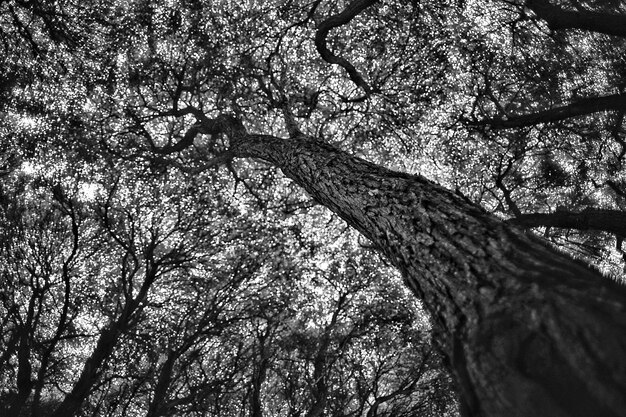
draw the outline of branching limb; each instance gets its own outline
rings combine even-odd
[[[621,165],[626,154],[626,141],[622,136],[624,132],[622,129],[622,125],[624,120],[625,112],[620,112],[617,116],[615,122],[610,130],[611,136],[620,147],[619,153],[615,153],[616,158],[619,164]]]
[[[626,212],[615,210],[593,209],[588,209],[581,212],[559,211],[552,213],[535,213],[523,214],[507,221],[510,223],[520,225],[526,227],[552,227],[581,230],[594,230],[608,232],[620,236],[626,236]]]
[[[573,11],[566,10],[560,6],[554,5],[547,0],[527,0],[526,6],[537,14],[538,17],[546,21],[549,27],[554,30],[565,29],[577,29],[607,34],[622,37],[626,37],[626,16],[612,13],[605,13],[585,10]]]
[[[224,134],[228,136],[231,141],[231,145],[239,137],[247,134],[243,125],[238,119],[231,115],[224,114],[220,115],[213,119],[208,118],[200,110],[189,107],[188,108],[171,112],[167,115],[178,116],[183,116],[189,114],[193,114],[198,121],[188,129],[181,140],[175,144],[159,147],[151,140],[149,141],[150,145],[150,150],[153,154],[150,159],[157,166],[173,166],[184,172],[191,174],[198,174],[211,168],[224,164],[228,165],[235,156],[234,150],[228,149],[216,154],[214,147],[208,147],[215,156],[198,166],[194,166],[180,161],[173,157],[169,157],[169,155],[180,152],[190,147],[194,144],[194,139],[200,134],[206,134],[211,135]]]
[[[195,138],[199,134],[207,134],[214,135],[222,133],[231,136],[245,133],[245,129],[240,121],[233,116],[229,115],[220,115],[213,119],[207,118],[203,113],[201,116],[195,115],[199,120],[189,128],[181,140],[175,144],[169,146],[159,147],[153,146],[152,151],[157,154],[166,155],[181,151],[191,146]]]
[[[626,94],[616,94],[612,95],[585,99],[563,106],[524,115],[514,116],[503,118],[496,118],[473,121],[469,121],[469,123],[477,126],[488,126],[493,129],[501,129],[533,126],[542,123],[558,122],[573,117],[582,116],[604,111],[617,110],[621,111],[626,110]]]
[[[285,100],[281,106],[281,109],[285,123],[286,129],[289,135],[289,137],[294,138],[303,135],[302,134],[296,121],[292,109],[292,100]]]
[[[240,177],[236,170],[231,163],[227,163],[226,167],[231,174],[235,182],[234,188],[236,192],[238,184],[243,184],[244,188],[255,198],[260,207],[266,208],[266,199],[262,198],[255,188],[250,186],[244,179]]]
[[[617,182],[610,180],[608,180],[603,184],[608,186],[614,193],[623,198],[626,199],[626,192],[620,184],[616,183]]]
[[[360,87],[369,95],[372,91],[370,87],[355,67],[347,59],[337,56],[327,48],[326,39],[330,31],[334,28],[347,24],[356,16],[368,7],[374,4],[378,0],[354,0],[342,12],[332,16],[322,22],[318,27],[315,38],[315,45],[317,50],[324,61],[331,64],[337,64],[344,68],[347,72],[351,80],[359,87]]]
[[[209,160],[200,166],[196,167],[191,167],[184,164],[178,161],[174,160],[164,160],[163,163],[168,164],[177,168],[186,173],[191,174],[198,174],[207,170],[221,165],[228,164],[233,158],[235,154],[229,151],[224,152],[219,154]]]

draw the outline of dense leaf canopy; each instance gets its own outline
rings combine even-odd
[[[457,414],[454,388],[430,339],[433,331],[419,301],[403,285],[401,279],[371,245],[270,166],[253,160],[233,158],[226,133],[208,130],[207,122],[225,114],[236,118],[248,131],[266,135],[315,138],[384,166],[426,176],[508,221],[537,231],[562,250],[584,259],[614,279],[623,280],[626,194],[626,60],[623,34],[593,24],[603,18],[607,27],[624,27],[625,6],[618,1],[523,2],[519,0],[412,1],[322,0],[240,1],[10,1],[0,5],[0,151],[0,415],[32,415],[408,416]]]

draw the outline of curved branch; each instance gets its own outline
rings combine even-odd
[[[220,115],[213,119],[209,119],[203,113],[201,116],[194,114],[199,120],[189,128],[181,140],[175,144],[162,147],[158,147],[154,146],[151,150],[156,154],[165,155],[181,151],[191,146],[195,138],[199,134],[208,134],[213,135],[223,133],[229,136],[245,133],[245,129],[240,121],[232,115]]]
[[[202,165],[196,167],[188,166],[175,160],[163,159],[158,161],[165,165],[168,164],[175,167],[188,174],[198,174],[212,168],[227,164],[232,161],[234,157],[233,153],[229,151],[225,151],[221,153],[210,159]]]
[[[337,56],[333,52],[329,50],[326,44],[326,39],[331,29],[342,26],[348,23],[356,16],[368,7],[374,4],[378,0],[354,0],[342,12],[329,17],[319,25],[315,37],[315,45],[317,50],[324,61],[331,64],[337,64],[344,68],[347,72],[351,80],[359,87],[361,87],[368,95],[372,91],[370,87],[355,67],[349,61],[342,57]]]
[[[563,106],[528,114],[503,118],[486,119],[473,122],[471,124],[483,126],[487,125],[493,129],[501,129],[534,126],[541,123],[558,122],[569,118],[586,115],[599,112],[613,110],[626,110],[626,94],[615,94],[613,95],[583,99],[579,101]]]
[[[597,12],[593,11],[571,11],[563,9],[562,7],[550,4],[547,0],[527,0],[526,6],[537,14],[538,17],[546,21],[549,27],[554,30],[565,29],[577,29],[607,34],[622,37],[626,37],[626,16],[618,14]]]
[[[626,212],[616,210],[588,209],[578,213],[566,211],[557,211],[553,213],[536,213],[524,214],[512,219],[508,220],[509,223],[520,225],[526,227],[552,227],[582,230],[594,230],[608,232],[620,236],[626,236]]]

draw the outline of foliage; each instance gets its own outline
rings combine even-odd
[[[0,65],[0,269],[2,284],[0,318],[0,411],[44,416],[70,410],[75,415],[340,415],[454,415],[456,406],[450,382],[429,342],[429,327],[418,304],[402,286],[399,277],[342,223],[318,207],[274,169],[252,161],[227,159],[228,137],[199,131],[197,121],[232,113],[253,132],[284,137],[299,131],[388,167],[426,175],[505,218],[563,209],[581,213],[585,208],[623,210],[626,203],[624,109],[573,114],[554,121],[541,112],[624,92],[624,38],[599,33],[553,30],[537,14],[517,0],[376,2],[325,36],[327,48],[353,65],[371,90],[353,84],[344,68],[322,60],[314,41],[318,26],[353,3],[342,1],[239,2],[190,0],[179,2],[117,1],[47,2],[14,0],[0,3],[0,40],[6,60]],[[554,243],[620,278],[626,257],[617,233],[545,227],[539,230]],[[563,1],[564,7],[626,13],[619,3]],[[530,113],[539,119],[514,126],[505,124]],[[165,154],[188,137],[194,146]],[[221,156],[219,167],[206,163]]]

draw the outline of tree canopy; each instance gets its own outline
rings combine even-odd
[[[5,56],[0,72],[0,413],[13,416],[119,416],[123,415],[328,416],[497,415],[511,406],[521,415],[618,415],[626,409],[619,393],[626,386],[625,337],[603,338],[626,327],[625,250],[626,198],[626,104],[625,7],[620,1],[572,0],[410,1],[381,0],[181,1],[8,1],[0,3],[0,44]],[[493,399],[484,393],[494,377],[506,388]],[[603,380],[601,369],[614,370]]]

